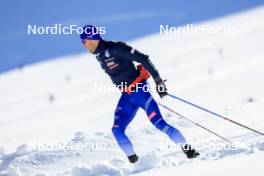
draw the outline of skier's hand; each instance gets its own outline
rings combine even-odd
[[[167,80],[166,79],[164,80],[160,79],[156,81],[156,90],[160,97],[162,98],[168,94],[167,89],[165,83]]]

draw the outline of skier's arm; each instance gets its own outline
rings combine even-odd
[[[162,80],[158,72],[155,67],[150,60],[148,55],[146,55],[129,46],[122,42],[118,42],[116,48],[116,54],[122,57],[122,58],[130,60],[135,61],[142,64],[149,72],[153,78],[156,83],[160,82]]]

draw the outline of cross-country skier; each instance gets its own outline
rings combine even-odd
[[[122,93],[116,108],[114,116],[115,116],[112,131],[118,144],[128,158],[131,163],[135,163],[139,158],[135,152],[132,144],[125,132],[128,125],[133,119],[138,109],[141,108],[146,112],[149,120],[155,127],[167,135],[175,143],[180,145],[187,158],[194,158],[200,154],[188,144],[187,145],[186,140],[180,131],[167,123],[163,118],[156,102],[148,90],[142,88],[147,85],[147,80],[150,74],[153,78],[156,84],[156,88],[157,92],[161,98],[167,95],[167,90],[164,81],[160,76],[158,72],[150,60],[148,56],[125,44],[126,43],[120,42],[106,41],[102,39],[96,27],[91,25],[87,26],[83,27],[83,32],[80,37],[84,47],[91,53],[95,55],[103,70],[108,74],[115,85],[121,89]],[[136,68],[133,62],[135,61],[140,64]]]

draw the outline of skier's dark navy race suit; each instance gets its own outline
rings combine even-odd
[[[182,143],[186,143],[185,139],[179,130],[166,123],[162,117],[157,104],[149,92],[139,88],[137,90],[131,93],[123,92],[116,108],[115,113],[114,125],[113,126],[112,131],[119,145],[126,155],[130,156],[135,154],[132,143],[131,142],[125,133],[126,128],[133,119],[138,109],[141,108],[147,113],[149,119],[154,126],[169,136],[170,139],[177,144]],[[150,61],[147,55],[141,53],[122,42],[114,42],[110,41],[100,40],[99,44],[94,53],[97,59],[100,63],[105,72],[108,74],[115,85],[130,84],[139,77],[140,73],[136,68],[133,61],[140,63],[151,75],[155,80],[160,79],[159,73],[158,72]],[[138,87],[142,87],[147,84],[145,79],[141,81],[142,85]]]

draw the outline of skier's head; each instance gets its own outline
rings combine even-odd
[[[93,53],[98,45],[99,41],[103,38],[101,38],[99,32],[95,26],[91,25],[86,25],[88,26],[84,26],[83,29],[82,33],[80,35],[81,41],[86,49],[87,49],[92,53]]]

